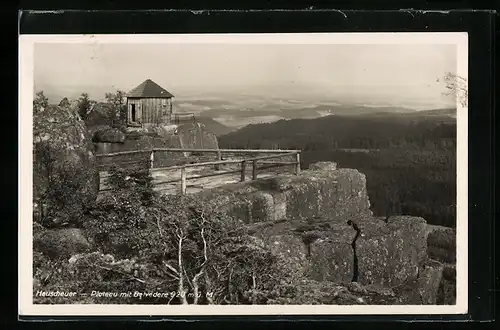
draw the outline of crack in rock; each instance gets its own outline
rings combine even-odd
[[[354,221],[348,220],[347,223],[350,226],[356,231],[356,234],[351,244],[353,251],[353,275],[352,282],[358,282],[359,273],[358,266],[358,260],[356,248],[356,242],[358,238],[361,233],[360,229]]]

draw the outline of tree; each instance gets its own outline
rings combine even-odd
[[[452,96],[456,101],[460,102],[462,107],[468,107],[468,92],[467,79],[450,72],[447,72],[444,76],[443,80],[446,85],[447,90],[444,95]],[[437,81],[439,82],[439,78]]]
[[[78,98],[77,109],[78,113],[82,119],[83,120],[85,120],[90,112],[90,111],[92,107],[95,103],[96,102],[90,99],[88,94],[86,93],[82,93],[79,99]]]
[[[251,236],[243,223],[224,214],[217,202],[203,203],[185,196],[172,198],[163,196],[156,205],[161,211],[153,219],[157,220],[158,235],[156,241],[165,246],[164,251],[172,251],[170,257],[164,258],[163,263],[167,270],[167,275],[176,281],[182,304],[197,304],[201,302],[200,297],[208,304],[234,303],[259,304],[265,303],[274,287],[278,284],[277,280],[285,278],[277,264],[277,258],[272,254],[265,244]]]
[[[110,120],[123,119],[126,117],[126,108],[124,103],[126,94],[124,91],[118,90],[117,92],[113,93],[106,93],[105,96],[106,101],[111,105],[109,115]]]
[[[37,92],[34,100],[33,101],[33,105],[34,113],[36,113],[48,106],[48,98],[45,96],[43,91],[38,91],[40,92]]]
[[[61,160],[48,141],[39,140],[35,139],[34,150],[34,169],[33,174],[35,182],[37,182],[35,192],[33,197],[38,209],[39,219],[40,224],[49,227],[74,222],[79,220],[81,215],[81,201],[86,199],[85,193],[82,189],[82,182],[86,182],[89,174],[93,170],[81,165],[76,165],[69,161]]]

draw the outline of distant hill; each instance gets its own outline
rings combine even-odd
[[[381,107],[377,108],[370,106],[327,104],[307,105],[294,105],[294,107],[280,107],[280,105],[270,103],[253,108],[213,108],[209,110],[203,111],[203,116],[214,118],[228,116],[240,118],[264,116],[275,116],[288,119],[303,118],[315,118],[327,115],[358,115],[371,114],[378,110],[382,110],[389,113],[415,113],[416,110],[400,107]]]
[[[437,109],[431,110],[419,111],[418,115],[429,116],[449,116],[455,118],[456,118],[457,113],[457,109],[455,108],[445,108],[441,109]]]
[[[417,120],[426,118],[430,119],[446,121],[448,122],[456,120],[456,108],[444,108],[440,109],[437,109],[417,111],[404,113],[384,112],[376,112],[362,115],[369,118],[381,117],[379,118],[389,117],[395,120],[395,116],[399,116],[402,120],[413,119]]]
[[[346,148],[386,148],[397,145],[420,141],[426,141],[428,136],[431,140],[442,139],[454,139],[456,127],[455,119],[448,116],[428,115],[424,112],[416,112],[412,114],[384,113],[379,112],[367,115],[349,116],[330,115],[321,118],[281,120],[272,123],[249,125],[231,133],[222,136],[218,139],[222,148],[269,148],[273,147],[308,150]]]

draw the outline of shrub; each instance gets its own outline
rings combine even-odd
[[[59,226],[63,224],[77,224],[91,201],[87,185],[91,184],[88,177],[98,175],[92,166],[87,166],[86,162],[76,162],[59,158],[54,153],[49,144],[43,142],[35,144],[34,156],[37,160],[34,164],[34,202],[37,206],[38,210],[34,210],[35,215],[34,220],[47,227]]]

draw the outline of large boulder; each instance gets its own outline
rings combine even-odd
[[[424,264],[422,268],[419,272],[418,281],[418,286],[420,295],[421,295],[423,304],[432,305],[436,305],[438,300],[438,294],[440,285],[442,281],[444,266],[440,263],[434,260],[430,260]]]
[[[145,152],[120,155],[116,155],[112,157],[100,157],[100,165],[110,165],[137,162],[144,166],[149,166],[150,152],[153,148],[181,148],[183,147],[178,136],[173,134],[161,136],[153,132],[135,132],[125,132],[125,137],[122,143],[100,142],[94,142],[96,153],[101,154],[113,153],[127,151],[134,151],[141,150]],[[186,159],[184,153],[180,152],[155,152],[154,167],[160,167],[173,166]]]
[[[179,136],[183,146],[186,148],[199,149],[218,149],[218,141],[216,136],[206,128],[203,124],[194,122],[189,124],[183,124],[178,126],[176,134]]]
[[[248,223],[266,221],[274,221],[282,219],[310,219],[318,216],[331,219],[345,219],[351,217],[371,216],[370,205],[366,189],[366,176],[354,169],[336,169],[334,163],[322,163],[310,170],[302,171],[300,175],[288,174],[279,175],[269,178],[263,178],[258,180],[226,185],[205,191],[200,194],[200,198],[214,199],[224,201],[229,212],[233,215]]]
[[[279,258],[286,264],[282,267],[286,267],[290,272],[296,276],[302,276],[306,273],[307,267],[307,251],[300,237],[291,233],[285,233],[267,237],[267,238],[272,253],[279,256]]]
[[[108,165],[128,163],[138,163],[138,166],[148,166],[150,157],[149,151],[154,148],[187,149],[218,149],[218,144],[216,136],[206,129],[204,125],[195,123],[175,125],[144,125],[144,127],[132,128],[127,128],[127,132],[104,125],[94,125],[88,128],[93,137],[95,151],[99,154],[103,154],[127,151],[136,151],[140,150],[146,152],[114,156],[113,158],[105,157],[100,159],[101,165]],[[172,151],[160,151],[155,153],[154,162],[154,167],[166,167],[184,164],[190,161],[200,162],[213,160],[217,157],[217,153],[199,153]]]
[[[400,303],[410,303],[418,300],[418,304],[436,304],[443,268],[441,263],[427,259],[425,237],[425,220],[415,217],[391,217],[387,223],[377,218],[369,217],[346,221],[340,218],[316,217],[308,219],[260,222],[247,225],[251,228],[256,228],[255,235],[269,243],[274,253],[295,267],[289,267],[291,272],[314,281],[325,281],[337,283],[347,283],[354,281],[365,287],[384,288],[391,289],[403,286]]]
[[[75,111],[67,107],[50,106],[35,114],[33,120],[33,159],[34,163],[33,192],[36,203],[42,210],[40,218],[46,224],[58,224],[75,220],[86,207],[95,201],[99,190],[99,177],[96,167],[96,161],[91,140],[87,133],[84,123]]]
[[[126,137],[124,132],[120,129],[107,126],[99,128],[95,131],[92,137],[92,141],[95,143],[124,143]]]
[[[113,121],[112,119],[113,107],[111,104],[103,102],[99,102],[94,104],[93,104],[86,117],[85,120],[86,125],[89,127],[104,125],[104,126],[108,125],[112,125]]]
[[[432,225],[427,225],[428,236],[427,240],[428,250],[429,257],[438,261],[446,263],[456,263],[456,230],[452,228],[442,226]]]
[[[385,221],[375,218],[362,220],[356,225],[360,233],[355,243],[358,269],[358,280],[360,284],[390,287],[399,285],[412,278],[417,278],[419,270],[427,260],[426,229],[426,222],[423,218],[406,216],[394,216]]]
[[[319,304],[328,305],[410,305],[421,304],[417,294],[412,296],[411,292],[418,292],[417,281],[407,285],[403,288],[399,287],[395,288],[387,288],[369,285],[363,285],[357,282],[346,283],[342,283],[327,281],[318,281],[306,279],[297,283],[295,286],[296,293],[291,301],[279,301],[285,299],[278,299],[277,303],[286,303],[299,305],[315,305]]]
[[[38,232],[33,235],[33,247],[35,251],[40,252],[52,259],[64,258],[68,259],[73,255],[80,253],[91,251],[91,245],[84,235],[82,229],[72,228],[61,228],[59,229],[52,229]]]
[[[60,101],[59,106],[62,107],[70,107],[71,105],[71,104],[67,98],[65,97]]]
[[[452,264],[444,264],[442,276],[438,291],[437,300],[437,305],[452,305],[456,304],[456,266]]]
[[[159,125],[151,127],[149,130],[159,135],[164,137],[168,137],[177,133],[178,129],[178,125],[176,125],[170,124],[172,125]]]
[[[287,217],[309,218],[314,216],[347,217],[363,215],[371,215],[370,206],[366,188],[366,179],[365,175],[354,169],[337,169],[333,170],[330,164],[325,163],[323,167],[316,167],[314,170],[304,171],[303,175],[297,177],[292,175],[284,176],[278,179],[278,189],[284,196],[284,203],[286,203],[286,211]]]
[[[354,258],[352,246],[356,233],[352,227],[341,221],[317,218],[316,219],[265,222],[249,225],[250,228],[257,228],[254,234],[269,244],[273,253],[279,257],[284,263],[289,272],[301,278],[308,278],[319,281],[349,282],[353,279],[354,263]]]
[[[260,223],[255,226],[249,226],[254,233],[254,235],[266,243],[267,243],[270,248],[272,253],[278,257],[282,263],[282,267],[288,270],[289,274],[298,278],[300,278],[306,275],[308,270],[307,249],[300,234],[293,231],[297,224],[290,222],[269,222],[265,223]]]
[[[344,222],[332,223],[328,228],[306,232],[307,237],[312,237],[313,239],[309,246],[310,270],[309,277],[315,280],[322,281],[329,281],[343,283],[352,281],[354,273],[355,265],[354,252],[352,244],[356,236],[355,230]],[[316,234],[318,239],[314,239]]]

